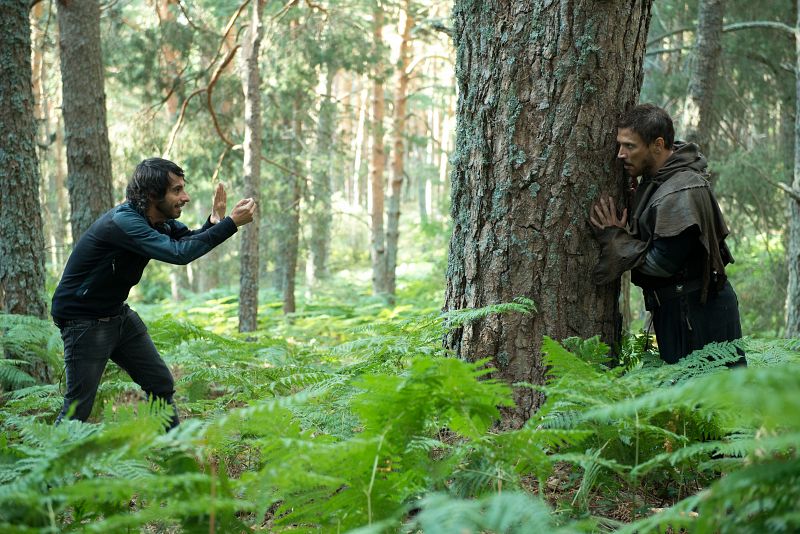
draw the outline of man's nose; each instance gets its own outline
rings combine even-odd
[[[628,156],[627,155],[623,148],[621,146],[620,149],[618,151],[617,158],[620,159],[624,159]]]
[[[190,197],[189,197],[188,193],[184,192],[183,195],[183,202],[187,203],[190,201]]]

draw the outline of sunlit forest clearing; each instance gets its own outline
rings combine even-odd
[[[186,1],[178,0],[0,1],[0,427],[0,532],[420,532],[441,534],[559,532],[795,532],[800,530],[800,110],[800,2],[722,0],[477,2],[466,0]],[[664,108],[673,118],[678,139],[696,142],[709,163],[708,179],[730,230],[726,242],[735,261],[724,268],[737,297],[744,338],[709,344],[671,365],[662,361],[642,291],[627,274],[605,285],[591,279],[601,249],[588,221],[591,207],[605,193],[627,206],[630,184],[618,159],[617,120],[627,109],[648,101]],[[53,299],[78,242],[106,212],[130,201],[126,188],[139,163],[154,156],[180,164],[189,201],[173,211],[190,230],[228,224],[231,232],[182,262],[151,259],[127,297],[172,375],[179,425],[166,431],[175,412],[113,362],[107,362],[87,422],[58,418],[68,391],[64,357],[80,337],[53,313]],[[238,200],[255,200],[254,222],[233,221]],[[220,183],[228,195],[225,211],[216,219]],[[107,257],[113,277],[131,266]],[[745,352],[747,368],[732,368]]]

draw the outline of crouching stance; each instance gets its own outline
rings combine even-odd
[[[109,359],[126,371],[151,399],[159,399],[173,407],[170,429],[180,422],[173,400],[174,380],[152,341],[142,320],[125,302],[132,287],[140,281],[144,269],[150,259],[184,265],[202,256],[237,232],[237,228],[252,221],[256,206],[253,198],[239,201],[229,216],[225,216],[227,202],[224,188],[219,184],[214,195],[212,213],[201,229],[191,230],[176,220],[190,199],[185,190],[184,172],[177,164],[159,158],[150,158],[138,164],[128,184],[125,202],[113,208],[97,219],[77,241],[53,296],[51,313],[64,341],[66,389],[63,407],[56,421],[63,419],[73,406],[72,418],[85,421],[90,415],[102,374]]]
[[[729,232],[707,179],[706,160],[695,144],[675,142],[672,119],[664,110],[648,103],[631,109],[618,124],[618,155],[635,188],[629,225],[627,208],[619,215],[612,199],[604,197],[594,206],[590,218],[601,247],[601,255],[594,272],[596,282],[601,284],[616,280],[625,270],[631,270],[633,283],[643,288],[646,307],[651,312],[661,358],[670,364],[711,342],[735,340],[742,337],[737,297],[725,274],[725,265],[734,261],[724,241]],[[738,363],[746,364],[743,354]]]

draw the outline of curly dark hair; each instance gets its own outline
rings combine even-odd
[[[670,149],[673,147],[675,133],[672,119],[668,113],[663,109],[650,103],[635,106],[627,111],[617,123],[618,128],[628,128],[640,136],[644,142],[648,145],[652,143],[659,137],[664,139],[665,148]]]
[[[169,173],[172,173],[180,177],[184,177],[184,170],[176,164],[168,160],[160,158],[148,158],[139,163],[136,167],[126,188],[126,198],[138,212],[145,214],[151,199],[160,200],[164,198],[170,184]]]

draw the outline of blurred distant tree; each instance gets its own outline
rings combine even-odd
[[[112,207],[114,200],[112,190],[112,169],[106,117],[106,98],[104,86],[104,73],[100,34],[100,9],[97,0],[72,1],[57,0],[61,66],[63,111],[68,169],[67,184],[70,198],[72,235],[74,243],[95,219]]]
[[[385,75],[383,61],[377,61],[374,65],[372,107],[372,148],[370,168],[371,198],[371,240],[370,249],[372,264],[372,286],[373,294],[382,295],[387,294],[387,273],[386,246],[384,224],[385,179],[384,175],[386,158],[384,146],[384,122],[385,108],[384,79]],[[373,11],[373,46],[377,56],[384,47],[383,34],[384,17],[383,6],[380,1],[376,1]]]
[[[684,106],[684,122],[687,130],[685,140],[697,143],[707,157],[709,154],[709,132],[714,128],[712,103],[717,80],[719,59],[721,51],[721,43],[725,0],[700,0],[696,39],[687,96]]]
[[[386,239],[386,291],[393,300],[396,292],[396,271],[398,259],[399,225],[403,180],[405,172],[406,140],[406,124],[408,89],[410,75],[409,68],[411,60],[411,34],[414,23],[414,18],[410,0],[403,0],[400,7],[400,15],[399,32],[400,40],[398,58],[395,69],[396,75],[392,128],[393,148],[391,156],[390,193],[388,205]]]
[[[796,98],[795,121],[795,141],[793,179],[791,186],[785,188],[788,194],[790,210],[789,239],[787,254],[789,277],[787,289],[786,312],[786,337],[800,337],[800,0],[797,0],[797,22],[794,29],[795,47],[795,70]]]
[[[259,63],[259,52],[264,29],[261,21],[265,0],[252,0],[251,20],[244,38],[241,74],[244,97],[244,130],[243,155],[244,197],[256,199],[257,209],[260,202],[261,150],[261,77]],[[246,224],[242,230],[240,253],[239,332],[251,332],[257,329],[259,277],[259,224],[257,213],[255,224]]]

